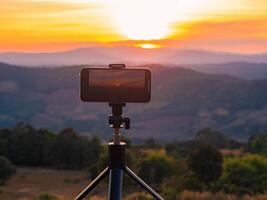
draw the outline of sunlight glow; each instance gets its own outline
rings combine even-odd
[[[224,8],[223,5],[228,4],[230,0],[110,0],[110,16],[112,16],[115,26],[118,30],[121,33],[129,39],[136,40],[155,40],[166,38],[175,32],[173,25],[178,22],[184,22],[192,20],[200,19],[202,17],[207,17],[207,13],[210,13],[210,10],[216,11],[220,11]],[[108,0],[106,0],[107,4]]]
[[[115,0],[112,5],[112,10],[116,27],[120,30],[119,31],[130,39],[139,40],[143,40],[160,39],[165,37],[171,33],[170,25],[175,19],[175,15],[177,7],[177,0],[137,0],[131,1],[119,0]]]
[[[262,0],[141,0],[4,0],[1,2],[0,13],[1,26],[0,29],[0,52],[11,51],[25,51],[29,52],[36,51],[45,51],[45,52],[65,50],[82,47],[97,46],[116,46],[120,45],[133,46],[137,46],[143,48],[156,48],[155,43],[161,47],[180,48],[206,48],[214,50],[233,51],[267,51],[266,39],[267,37],[267,12],[266,1]],[[230,41],[238,41],[237,45]]]
[[[141,44],[137,44],[133,45],[136,47],[140,47],[146,49],[151,49],[160,48],[161,46],[157,44],[147,43],[143,43]]]

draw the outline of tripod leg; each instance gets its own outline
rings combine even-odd
[[[86,188],[74,199],[77,200],[83,200],[97,185],[108,175],[109,171],[110,171],[108,167],[102,171]]]
[[[129,176],[133,179],[143,188],[149,193],[157,200],[165,200],[158,194],[149,186],[140,178],[132,171],[126,166],[125,171]]]
[[[123,170],[119,168],[115,168],[110,170],[109,185],[108,196],[108,200],[121,200],[122,186],[122,184]]]

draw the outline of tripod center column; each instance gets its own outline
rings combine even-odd
[[[113,141],[115,145],[119,145],[120,143],[120,139],[121,135],[120,134],[120,128],[114,128]]]

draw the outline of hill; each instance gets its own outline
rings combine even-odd
[[[132,120],[132,129],[125,134],[137,140],[153,137],[162,141],[177,139],[182,140],[192,138],[199,129],[206,127],[212,127],[222,131],[232,137],[241,140],[245,140],[253,134],[266,130],[267,98],[267,80],[245,80],[228,75],[205,74],[188,69],[166,67],[158,65],[148,65],[152,69],[153,79],[152,101],[148,104],[129,104],[126,108],[124,113],[130,115]],[[99,103],[91,104],[81,102],[79,98],[79,71],[84,66],[77,66],[53,68],[28,68],[13,66],[5,64],[0,64],[0,127],[12,126],[21,121],[30,123],[38,127],[49,128],[56,131],[69,126],[85,134],[99,135],[105,138],[110,138],[112,133],[107,124],[107,116],[110,112],[108,105]]]
[[[182,67],[192,69],[201,72],[212,74],[226,74],[236,76],[240,78],[252,80],[250,79],[266,79],[267,77],[267,64],[265,63],[258,63],[238,62],[231,62],[231,63],[211,64],[186,65],[179,66]]]
[[[57,66],[66,65],[89,64],[123,63],[132,64],[168,63],[169,64],[199,64],[212,63],[214,64],[232,62],[238,62],[267,63],[267,54],[242,54],[222,52],[215,52],[202,50],[180,49],[170,49],[166,48],[152,49],[145,49],[134,47],[122,46],[120,47],[101,47],[81,48],[63,52],[41,53],[24,53],[14,52],[0,53],[0,62],[29,66]]]
[[[47,194],[55,196],[60,197],[60,199],[69,200],[74,199],[76,195],[80,193],[81,188],[83,188],[87,185],[89,181],[87,178],[88,174],[83,171],[65,170],[57,170],[41,168],[18,168],[17,174],[13,177],[11,179],[6,185],[1,187],[1,199],[10,200],[16,200],[23,199],[27,200],[32,199],[36,199],[42,195]],[[51,180],[54,182],[51,185]]]

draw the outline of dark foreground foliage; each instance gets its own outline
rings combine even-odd
[[[0,130],[0,155],[4,155],[16,165],[21,166],[50,166],[58,168],[71,169],[80,169],[88,166],[97,161],[103,148],[99,139],[95,137],[91,138],[85,137],[78,134],[71,128],[64,129],[59,134],[55,134],[45,129],[36,129],[28,124],[18,124],[17,126],[11,129],[4,129]]]
[[[223,158],[222,154],[217,151],[210,146],[208,145],[201,145],[191,152],[188,159],[188,163],[189,167],[194,173],[200,182],[209,183],[216,180],[221,177],[222,171]]]
[[[265,193],[267,192],[267,163],[266,150],[267,142],[265,134],[252,137],[246,145],[230,139],[218,131],[210,129],[202,129],[196,135],[196,139],[184,142],[175,141],[165,144],[159,144],[151,138],[146,140],[143,144],[136,145],[126,138],[128,146],[126,153],[127,161],[127,165],[140,175],[145,181],[151,185],[167,199],[178,199],[184,190],[219,192],[242,195],[251,195]],[[1,181],[6,180],[12,175],[11,164],[8,160],[18,166],[46,166],[63,169],[87,169],[91,178],[95,177],[107,164],[107,149],[97,137],[86,137],[79,134],[72,128],[65,129],[56,134],[44,129],[37,129],[28,124],[19,124],[12,129],[0,129],[0,157],[0,162],[1,166],[9,166],[3,171],[7,172],[5,178],[0,177]],[[124,189],[125,195],[138,191],[135,184],[126,176],[124,176]],[[2,170],[0,167],[0,175],[2,176]]]
[[[12,175],[16,173],[16,170],[12,163],[6,158],[2,156],[0,156],[0,185],[3,185]]]

